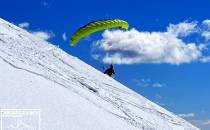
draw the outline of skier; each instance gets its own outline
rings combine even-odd
[[[111,63],[110,67],[103,73],[109,75],[111,78],[112,74],[115,74],[115,72],[113,68],[113,65]]]

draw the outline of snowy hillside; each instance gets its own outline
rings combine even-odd
[[[42,130],[197,130],[197,128],[179,117],[155,104],[109,77],[83,62],[77,58],[70,55],[58,48],[45,41],[44,41],[22,29],[15,26],[1,19],[0,20],[0,109],[15,108],[32,108],[41,109],[41,126]]]

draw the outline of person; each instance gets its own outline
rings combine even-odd
[[[105,71],[104,70],[104,74],[106,74],[111,77],[114,73],[115,75],[115,72],[113,68],[113,67],[112,63],[109,68]]]

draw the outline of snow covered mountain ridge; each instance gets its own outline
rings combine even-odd
[[[170,112],[159,106],[107,76],[73,56],[66,53],[60,49],[49,43],[6,21],[0,18],[0,104],[0,108],[40,108],[42,113],[42,124],[41,126],[42,130],[110,130],[198,130],[198,129],[186,121]]]

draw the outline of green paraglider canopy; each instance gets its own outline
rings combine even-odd
[[[94,21],[89,23],[81,27],[71,36],[70,45],[73,46],[82,38],[90,34],[98,31],[107,29],[112,28],[119,27],[124,29],[128,29],[129,26],[127,22],[119,19],[106,19],[108,20],[104,20]]]

